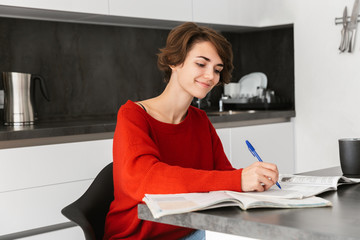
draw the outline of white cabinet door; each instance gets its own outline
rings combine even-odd
[[[158,19],[164,20],[185,21],[192,21],[192,0],[151,0],[153,1],[145,0],[109,0],[109,9],[110,15],[129,17],[141,18]]]
[[[263,161],[277,164],[280,173],[294,173],[295,160],[294,159],[294,137],[293,122],[287,122],[285,123],[279,123],[262,125],[243,127],[231,128],[231,162],[235,168],[241,168],[249,166],[257,160],[249,151],[245,142],[246,139],[252,144]]]
[[[61,211],[64,207],[78,199],[85,191],[91,183],[93,179],[81,181],[47,186],[41,186],[28,189],[6,192],[0,193],[0,227],[0,238],[1,240],[3,235],[11,234],[15,235],[20,232],[35,229],[63,223],[70,221],[61,214]]]
[[[22,238],[19,240],[85,240],[85,237],[83,232],[80,227],[70,227],[72,228],[68,228],[56,231],[49,232],[28,237]]]
[[[239,236],[228,234],[216,232],[210,231],[205,231],[206,236],[206,240],[220,240],[218,239],[225,240],[256,240],[256,239],[245,237]]]
[[[259,25],[261,27],[273,26],[280,25],[292,24],[294,23],[294,19],[295,13],[294,15],[295,6],[294,1],[282,0],[260,0],[263,7],[261,21]]]
[[[255,0],[225,0],[221,1],[213,0],[193,0],[193,18],[195,22],[208,23],[221,24],[228,25],[251,26],[257,26],[259,19],[259,14],[255,14],[259,11],[259,1]]]
[[[292,18],[291,3],[287,0],[225,0],[221,1],[213,0],[193,0],[193,20],[196,22],[238,26],[255,27],[264,27],[268,26],[288,24],[293,22]]]
[[[15,234],[19,232],[61,223],[69,221],[60,212],[63,207],[74,201],[82,195],[102,168],[112,161],[112,139],[103,140],[58,144],[30,147],[7,149],[0,150],[0,240],[2,235],[11,234]]]
[[[229,128],[223,128],[221,129],[216,129],[218,135],[222,143],[224,150],[225,153],[229,160],[230,160],[231,154],[231,132],[230,134],[231,129]]]
[[[0,150],[0,193],[4,192],[30,188],[39,186],[50,185],[93,178],[106,164],[112,161],[112,139],[107,140],[102,140],[71,143],[47,145],[40,146],[5,149]]]
[[[37,9],[50,10],[66,11],[73,12],[85,13],[104,14],[108,14],[108,0],[0,0],[0,5],[9,6],[29,8]]]

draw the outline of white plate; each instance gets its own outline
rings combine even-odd
[[[260,87],[265,89],[267,86],[267,77],[264,73],[260,72],[254,72],[244,76],[238,81],[240,85],[240,97],[252,97],[257,95],[257,88]]]
[[[225,85],[224,86],[224,94],[231,97],[232,98],[239,98],[240,96],[240,84],[238,83],[229,83]]]

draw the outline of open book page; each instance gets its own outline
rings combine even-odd
[[[337,190],[337,186],[344,184],[352,184],[359,183],[360,179],[350,179],[343,176],[308,176],[300,175],[280,174],[278,181],[282,188],[281,190],[275,185],[267,191],[263,192],[250,192],[245,194],[266,197],[285,198],[289,199],[291,198],[295,199],[299,199],[317,195],[324,192],[333,190]]]
[[[214,192],[202,193],[169,194],[145,194],[143,200],[148,206],[154,217],[154,218],[158,218],[162,216],[208,209],[229,206],[237,206],[244,210],[251,208],[295,208],[314,207],[331,206],[330,202],[324,199],[316,197],[313,197],[305,199],[280,199],[249,196],[243,193],[240,193],[228,191],[212,191]]]
[[[197,193],[175,194],[145,194],[143,200],[148,206],[154,217],[155,218],[166,215],[180,213],[189,212],[204,209],[206,209],[224,206],[236,206],[240,204],[237,200],[228,195],[223,191],[215,191],[217,192],[205,193]],[[216,205],[219,204],[219,206]]]
[[[245,193],[241,192],[226,191],[229,195],[237,199],[242,202],[244,206],[241,208],[245,210],[252,208],[299,208],[314,207],[318,207],[331,206],[331,202],[322,198],[316,197],[312,197],[301,199],[296,199],[274,198],[268,198],[260,196],[250,196]]]

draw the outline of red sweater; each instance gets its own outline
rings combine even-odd
[[[137,216],[137,205],[142,202],[145,193],[154,194],[201,192],[217,190],[226,190],[241,191],[241,175],[242,169],[237,170],[232,167],[225,154],[220,140],[213,126],[207,117],[205,112],[194,107],[190,106],[186,118],[179,124],[167,124],[154,119],[139,106],[132,101],[128,102],[120,108],[113,143],[114,189],[114,200],[111,205],[106,221],[104,239],[178,239],[192,232],[192,229],[139,220]]]

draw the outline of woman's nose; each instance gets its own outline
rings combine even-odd
[[[208,68],[205,70],[205,74],[204,74],[207,80],[208,79],[213,79],[214,77],[214,72],[212,68]]]

